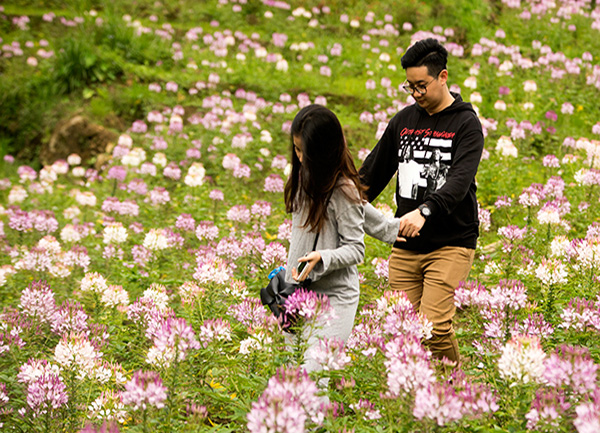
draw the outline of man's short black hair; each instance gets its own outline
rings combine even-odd
[[[409,48],[401,59],[401,64],[404,70],[410,67],[414,67],[427,66],[429,76],[437,77],[442,70],[446,69],[448,52],[445,48],[437,39],[432,38],[428,38],[417,42]]]

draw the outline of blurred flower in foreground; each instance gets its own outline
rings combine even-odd
[[[498,362],[498,366],[501,377],[515,384],[518,382],[526,383],[533,382],[537,382],[543,377],[544,371],[544,363],[546,355],[541,346],[539,338],[535,336],[514,336],[502,349],[502,354]]]

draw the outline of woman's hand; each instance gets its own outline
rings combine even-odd
[[[306,265],[301,273],[299,273],[296,267],[292,268],[292,278],[296,281],[301,282],[305,280],[308,276],[312,270],[321,260],[321,254],[317,251],[313,251],[298,259],[298,263],[302,263],[306,262]]]

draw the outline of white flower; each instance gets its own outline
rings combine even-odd
[[[9,204],[19,203],[24,201],[27,198],[28,194],[24,187],[20,185],[16,185],[11,188],[11,190],[8,196],[8,200]]]
[[[523,87],[525,92],[536,92],[537,90],[537,85],[535,81],[531,80],[528,80],[523,83]]]
[[[75,199],[77,203],[83,206],[88,206],[93,207],[97,204],[97,200],[94,194],[90,191],[86,191],[82,192],[78,191],[76,193]]]
[[[144,150],[140,147],[132,148],[129,153],[121,158],[121,163],[128,166],[136,167],[146,160],[146,154]]]
[[[97,293],[103,293],[108,287],[107,281],[103,276],[96,272],[92,272],[90,273],[86,273],[83,279],[82,279],[80,288],[82,292],[91,291]]]
[[[80,377],[84,377],[91,373],[95,366],[101,355],[86,337],[77,335],[64,336],[55,348],[54,359],[61,366],[67,368],[75,368],[80,370]]]
[[[477,79],[475,76],[471,76],[464,80],[464,86],[471,89],[476,89],[477,87]]]
[[[204,182],[205,173],[206,173],[204,168],[202,164],[195,161],[190,167],[184,181],[185,184],[191,187],[201,186]]]
[[[112,243],[117,244],[122,243],[126,241],[128,236],[127,230],[119,221],[114,223],[110,223],[104,230],[104,244],[110,244]]]
[[[566,265],[559,260],[556,259],[550,260],[543,258],[542,261],[538,267],[535,272],[537,278],[541,280],[543,284],[547,285],[564,284],[567,282],[568,273],[567,270]]]
[[[168,308],[169,297],[166,292],[166,288],[162,285],[158,284],[153,284],[143,292],[143,298],[152,300],[158,309],[163,312],[167,310]]]
[[[502,354],[498,363],[499,371],[502,378],[515,382],[521,382],[526,383],[540,381],[544,372],[544,362],[546,355],[541,347],[538,336],[518,336],[513,338],[502,348]]]
[[[81,157],[77,154],[70,154],[67,158],[67,163],[72,166],[76,166],[80,164],[81,164]]]
[[[166,249],[168,246],[168,240],[164,233],[163,229],[151,229],[146,235],[143,244],[144,247],[150,250],[155,251]]]
[[[518,149],[514,145],[510,137],[505,136],[501,136],[498,140],[496,146],[496,151],[500,152],[502,156],[507,156],[518,157]]]
[[[101,302],[105,305],[109,307],[115,307],[121,305],[125,306],[129,305],[129,296],[127,291],[122,288],[124,287],[117,285],[111,285],[106,288],[103,293],[101,298]]]
[[[161,167],[165,167],[167,163],[167,159],[165,154],[161,152],[157,152],[154,156],[152,160],[152,162],[156,165]]]

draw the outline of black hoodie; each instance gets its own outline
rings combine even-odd
[[[482,153],[484,141],[481,125],[471,104],[463,101],[459,94],[451,93],[455,100],[450,106],[439,112],[431,115],[417,104],[404,108],[393,117],[375,148],[368,156],[360,170],[362,182],[369,187],[367,193],[369,201],[373,201],[385,188],[393,176],[397,172],[396,192],[397,218],[425,203],[433,214],[427,219],[418,236],[403,242],[395,242],[395,247],[426,253],[445,246],[475,248],[479,231],[478,208],[476,193],[475,177]]]

